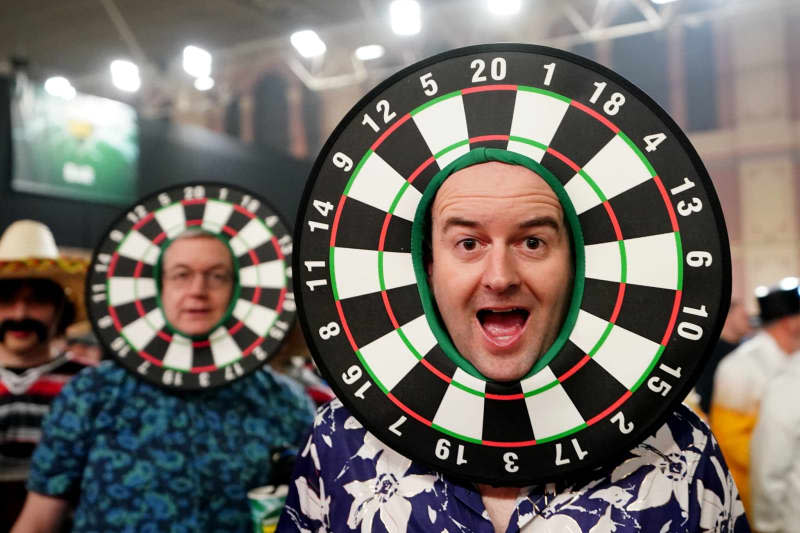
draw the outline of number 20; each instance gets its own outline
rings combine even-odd
[[[496,81],[503,80],[506,76],[506,60],[502,57],[496,57],[491,60],[490,67],[490,74],[492,79]],[[485,82],[488,78],[483,74],[486,65],[484,60],[480,59],[476,59],[471,62],[470,67],[471,69],[475,70],[472,79],[473,83]]]

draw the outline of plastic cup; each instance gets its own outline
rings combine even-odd
[[[253,525],[253,533],[274,533],[277,526],[278,520],[284,506],[288,489],[287,485],[274,486],[270,485],[253,489],[248,492],[248,497],[250,506]]]

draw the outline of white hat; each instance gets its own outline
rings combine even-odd
[[[76,315],[74,323],[85,319],[85,311],[83,289],[88,263],[85,259],[65,257],[60,255],[52,233],[45,224],[32,220],[18,220],[11,224],[0,237],[0,279],[8,279],[41,278],[53,280],[63,288],[67,297],[75,307]]]

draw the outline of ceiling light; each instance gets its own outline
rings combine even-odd
[[[521,0],[488,0],[487,6],[490,12],[496,15],[512,15],[518,13],[521,7]]]
[[[213,78],[209,77],[197,77],[194,82],[194,86],[197,90],[201,91],[205,91],[209,90],[214,87],[215,82],[214,82]]]
[[[791,290],[797,288],[799,284],[800,280],[796,277],[785,277],[780,282],[780,288],[784,290]]]
[[[293,33],[290,37],[291,43],[302,56],[308,58],[319,56],[325,53],[326,49],[326,45],[313,30],[304,30]]]
[[[188,74],[196,78],[204,78],[209,77],[211,72],[212,56],[208,51],[193,45],[189,45],[184,48],[183,53],[183,68]]]
[[[44,84],[44,88],[46,92],[54,96],[60,97],[67,100],[74,98],[76,94],[76,90],[65,77],[55,76],[47,79]]]
[[[140,88],[141,84],[138,66],[131,62],[124,60],[113,60],[110,66],[113,84],[120,90],[128,92],[135,92]]]
[[[421,12],[419,3],[414,0],[394,0],[390,6],[391,25],[394,32],[398,35],[413,35],[419,33],[421,26]]]
[[[769,289],[765,286],[761,285],[756,287],[754,292],[756,297],[759,298],[765,297],[769,293]]]
[[[362,46],[356,49],[355,54],[358,59],[364,61],[375,59],[379,58],[383,56],[385,52],[384,47],[380,45],[373,44],[369,45]]]

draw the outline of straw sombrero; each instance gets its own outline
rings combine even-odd
[[[44,278],[54,281],[63,288],[68,299],[75,307],[75,317],[72,323],[78,323],[86,318],[83,296],[84,281],[88,265],[86,260],[74,257],[67,257],[60,255],[52,233],[45,224],[32,220],[18,220],[11,224],[0,237],[0,279]]]

